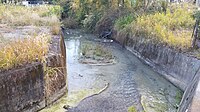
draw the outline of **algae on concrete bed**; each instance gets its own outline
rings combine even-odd
[[[130,106],[128,109],[128,112],[137,112],[136,108],[134,106]]]
[[[70,105],[68,106],[73,107],[77,106],[80,101],[84,98],[93,94],[97,93],[100,89],[87,89],[83,90],[70,92],[68,95],[68,93],[56,102],[55,104],[51,105],[48,107],[40,111],[41,112],[62,112],[66,111],[63,107],[66,105]]]

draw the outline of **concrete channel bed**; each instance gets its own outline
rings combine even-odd
[[[145,110],[148,112],[160,111],[176,112],[176,105],[177,101],[175,97],[177,92],[182,91],[164,78],[150,67],[144,63],[129,51],[124,48],[120,45],[115,42],[109,42],[108,40],[98,39],[95,35],[85,33],[79,30],[71,30],[67,29],[65,33],[66,33],[66,38],[67,54],[68,76],[68,86],[69,94],[80,91],[90,91],[94,89],[98,89],[102,90],[106,84],[110,83],[109,84],[108,88],[99,94],[94,93],[94,95],[89,96],[83,99],[76,105],[68,109],[68,112],[123,112],[127,111],[129,107],[133,106],[137,111],[141,112]],[[109,51],[115,56],[116,60],[115,64],[98,66],[86,64],[79,63],[80,52],[81,46],[88,43],[100,45],[104,47]]]

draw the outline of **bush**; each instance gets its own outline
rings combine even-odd
[[[132,27],[131,27],[133,35],[136,36],[145,37],[152,40],[155,40],[162,43],[166,43],[171,46],[183,49],[186,49],[190,47],[191,45],[191,39],[192,31],[194,23],[194,20],[192,16],[192,12],[190,9],[189,11],[187,7],[182,7],[172,10],[167,9],[166,13],[157,13],[148,15],[144,15],[139,17],[132,23]]]
[[[129,15],[125,16],[120,18],[116,20],[114,27],[117,31],[118,30],[122,29],[128,25],[134,20],[137,18],[132,14]]]
[[[62,22],[63,25],[68,28],[72,28],[73,29],[78,27],[79,26],[77,21],[75,19],[71,18],[65,18]]]
[[[100,19],[96,24],[95,29],[95,33],[100,34],[104,31],[106,31],[113,28],[115,21],[121,16],[119,15],[124,15],[120,13],[123,13],[123,11],[119,12],[121,11],[119,9],[115,9],[115,10],[110,9],[110,10],[103,14],[103,15]]]
[[[92,13],[88,15],[87,14],[85,18],[82,22],[83,26],[87,31],[92,32],[95,30],[95,26],[97,22],[98,22],[101,17],[101,13],[95,12],[96,13]]]
[[[62,9],[62,14],[61,18],[63,19],[64,18],[68,18],[69,16],[73,16],[74,12],[73,14],[72,6],[72,2],[71,1],[61,0],[60,5],[61,6],[63,10]]]
[[[61,13],[63,10],[60,6],[56,5],[54,6],[50,6],[46,7],[48,8],[46,12],[42,13],[41,16],[49,16],[56,15],[57,17],[61,17]]]

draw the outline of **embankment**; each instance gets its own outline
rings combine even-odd
[[[194,57],[190,56],[185,53],[180,52],[176,50],[166,46],[148,41],[143,38],[132,37],[128,35],[122,36],[119,32],[115,31],[114,30],[113,38],[142,60],[146,63],[152,67],[164,77],[185,92],[184,93],[184,94],[178,110],[178,112],[184,112],[187,110],[189,110],[193,112],[197,112],[200,111],[200,107],[196,107],[198,103],[199,100],[195,100],[200,98],[198,94],[199,93],[197,87],[199,81],[200,73],[199,68],[200,70],[200,60]],[[196,110],[191,110],[194,106]],[[194,96],[196,98],[194,99],[193,98]]]
[[[49,52],[46,59],[46,63],[44,64],[37,62],[25,65],[19,68],[14,68],[8,71],[0,73],[0,107],[0,111],[3,112],[8,112],[37,111],[53,103],[54,102],[67,92],[67,88],[66,79],[67,79],[66,72],[66,53],[64,39],[63,35],[61,33],[61,36],[56,36],[52,37],[52,43],[51,43]],[[47,75],[46,76],[47,72],[52,72],[51,75]],[[53,72],[51,71],[54,70]]]

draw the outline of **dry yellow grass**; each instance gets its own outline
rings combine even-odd
[[[166,14],[164,13],[159,13],[159,12],[154,14],[144,15],[137,18],[135,22],[134,20],[132,23],[132,27],[131,27],[133,35],[147,38],[149,40],[155,40],[160,43],[165,43],[173,47],[183,49],[187,49],[191,47],[191,38],[193,26],[195,22],[193,16],[192,18],[193,11],[186,5],[187,6],[183,5],[182,6],[172,9],[172,8],[167,10]]]
[[[25,64],[30,63],[34,61],[43,61],[45,54],[47,54],[48,50],[48,48],[49,44],[48,44],[50,39],[50,35],[49,35],[42,34],[35,37],[28,38],[21,40],[13,41],[3,45],[5,46],[1,48],[0,49],[0,70],[4,69],[8,69],[19,66]]]
[[[52,28],[50,29],[55,29],[55,27],[56,26],[60,25],[59,17],[60,15],[61,8],[58,6],[46,6],[28,7],[19,6],[9,5],[0,5],[0,23],[2,24],[6,24],[10,26],[26,26],[30,25],[37,26],[46,26]],[[53,34],[55,31],[56,30],[53,30]],[[56,28],[57,31],[59,29],[57,28]]]
[[[60,28],[61,24],[59,23],[60,24],[57,23],[53,25],[52,25],[51,29],[51,33],[54,35],[58,35],[60,31]]]
[[[9,5],[0,5],[0,24],[5,24],[3,25],[11,27],[14,29],[18,27],[19,26],[35,26],[39,27],[44,26],[50,29],[50,30],[49,34],[39,34],[33,32],[34,35],[28,34],[26,38],[20,40],[16,40],[12,39],[13,40],[9,42],[5,42],[3,35],[0,35],[0,71],[9,69],[17,67],[25,64],[34,62],[36,61],[43,62],[48,51],[49,41],[50,40],[52,35],[49,35],[51,34],[55,35],[59,34],[60,26],[59,15],[60,17],[60,10],[61,10],[59,6],[44,6],[32,7],[28,7]]]

